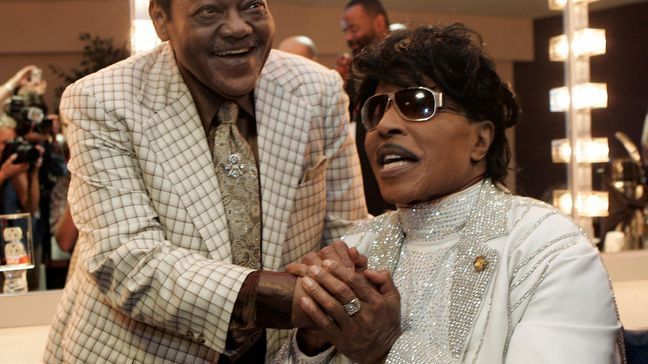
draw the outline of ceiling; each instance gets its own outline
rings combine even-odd
[[[556,12],[548,9],[548,0],[382,0],[387,12],[394,11],[427,11],[449,13],[454,12],[464,14],[537,18],[556,15]],[[312,4],[324,6],[335,6],[342,8],[349,0],[270,0],[270,3],[295,4],[305,5]],[[627,4],[644,2],[648,0],[600,0],[589,4],[590,10],[598,10]]]

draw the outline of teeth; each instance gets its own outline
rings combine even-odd
[[[386,164],[393,163],[397,162],[403,159],[403,157],[399,155],[391,154],[389,155],[387,155],[382,158],[382,164]]]
[[[250,48],[245,48],[241,49],[226,51],[218,53],[216,54],[219,56],[237,55],[240,54],[250,51]]]
[[[383,170],[388,170],[400,167],[412,163],[408,161],[396,161],[388,164],[384,164],[382,167]]]

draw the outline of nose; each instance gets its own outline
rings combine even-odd
[[[406,133],[404,125],[406,121],[401,118],[394,106],[392,102],[390,101],[387,107],[387,109],[378,123],[375,129],[380,135],[386,138],[396,135],[401,135]]]
[[[344,36],[347,43],[353,40],[354,39],[353,35],[351,31],[345,31]]]
[[[237,9],[230,9],[225,13],[225,18],[222,25],[219,29],[220,33],[223,37],[242,38],[252,33],[253,29],[239,13]]]

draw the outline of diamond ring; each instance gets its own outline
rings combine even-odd
[[[345,311],[349,316],[353,316],[355,314],[360,311],[361,305],[361,301],[357,298],[353,299],[343,306]]]

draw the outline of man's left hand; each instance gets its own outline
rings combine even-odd
[[[368,260],[366,256],[360,254],[356,248],[349,248],[341,239],[325,247],[317,253],[313,252],[306,254],[299,263],[295,262],[287,265],[285,271],[298,276],[306,276],[310,265],[321,266],[323,260],[329,259],[327,260],[335,261],[350,269],[354,269],[359,272],[366,270]]]

